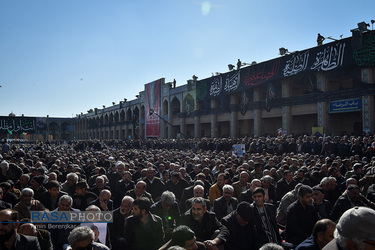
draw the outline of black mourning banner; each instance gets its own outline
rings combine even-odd
[[[322,71],[328,71],[341,70],[347,68],[356,66],[354,61],[351,43],[351,37],[301,51],[297,51],[275,59],[253,65],[201,80],[197,82],[197,98],[201,100],[208,100],[217,98],[223,95],[227,95],[232,93],[241,92],[247,89],[250,89],[261,84],[268,84],[269,82],[279,80],[286,77],[315,72]]]
[[[36,127],[36,118],[34,117],[14,117],[0,116],[0,133],[3,134],[14,134],[31,133],[35,133]]]

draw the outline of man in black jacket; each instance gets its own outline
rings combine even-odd
[[[163,227],[165,231],[165,235],[166,241],[170,239],[172,235],[173,229],[180,224],[180,213],[178,205],[177,201],[176,203],[174,192],[166,191],[162,193],[160,201],[157,202],[152,205],[150,209],[151,213],[157,215],[161,218],[163,223]]]
[[[131,196],[126,196],[122,198],[121,206],[113,211],[113,223],[108,223],[108,224],[110,235],[111,244],[113,249],[124,249],[125,247],[125,243],[124,234],[125,230],[126,220],[131,214],[132,207],[134,200]]]
[[[218,221],[214,213],[207,210],[206,202],[203,198],[198,197],[193,200],[192,208],[187,211],[184,216],[182,220],[182,224],[187,226],[193,230],[195,234],[198,241],[202,241],[209,240],[215,238],[215,230],[217,234],[220,230],[220,234],[216,238],[220,239],[220,241],[225,242],[225,238],[221,232],[224,226]]]
[[[125,228],[125,241],[126,249],[151,250],[157,250],[163,245],[164,241],[164,231],[161,218],[158,216],[150,213],[151,202],[148,198],[142,197],[133,202],[133,215],[127,218]]]
[[[219,198],[218,198],[214,201],[214,205],[213,209],[215,213],[217,218],[219,221],[224,217],[236,209],[239,202],[238,201],[234,196],[233,198],[234,192],[234,188],[230,185],[227,184],[223,186],[223,196]]]
[[[232,212],[223,218],[222,221],[223,226],[221,232],[220,231],[221,238],[217,237],[213,240],[205,241],[205,246],[209,249],[224,242],[226,250],[253,250],[257,249],[257,240],[256,233],[254,225],[254,218],[251,206],[248,202],[241,202],[238,206],[236,210]]]
[[[41,249],[37,238],[32,236],[25,236],[17,233],[17,228],[19,227],[18,214],[15,210],[8,209],[0,210],[0,221],[3,223],[0,223],[0,249],[21,249],[25,250],[29,249],[35,250],[39,250]]]
[[[316,210],[312,205],[312,188],[306,185],[302,185],[299,190],[298,195],[298,200],[294,202],[289,206],[287,210],[286,227],[285,231],[286,233],[286,240],[296,246],[306,239],[311,235],[313,228],[315,224],[318,220],[318,214]]]

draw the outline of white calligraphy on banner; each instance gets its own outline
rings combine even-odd
[[[318,70],[328,71],[342,65],[344,56],[345,47],[345,43],[339,43],[332,46],[328,46],[324,48],[324,50],[318,53],[317,53],[315,62],[313,64],[310,69],[314,70]]]
[[[210,90],[210,96],[217,96],[221,93],[222,87],[222,78],[220,77],[215,77],[211,83]]]
[[[284,76],[289,76],[294,75],[305,70],[307,66],[309,55],[309,51],[307,51],[307,52],[294,55],[293,55],[291,59],[286,62],[286,65],[283,71]]]
[[[240,73],[238,70],[238,72],[231,76],[228,75],[226,79],[225,86],[224,85],[224,90],[228,92],[233,91],[237,89],[240,83]]]

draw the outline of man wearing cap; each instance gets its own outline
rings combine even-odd
[[[319,216],[319,218],[323,219],[325,218],[329,218],[330,214],[332,210],[332,206],[330,202],[329,201],[324,199],[324,191],[322,187],[320,186],[314,186],[313,189],[313,195],[312,193],[313,201],[313,205],[317,211]]]
[[[341,216],[339,221],[334,232],[334,239],[327,244],[322,250],[330,250],[347,249],[351,250],[364,249],[375,249],[375,211],[372,209],[364,207],[355,207],[348,210]]]
[[[209,250],[210,247],[219,245],[221,243],[225,243],[225,249],[232,250],[243,250],[247,249],[252,250],[258,249],[257,244],[256,232],[255,232],[253,212],[251,206],[248,202],[242,202],[238,205],[237,209],[226,216],[221,220],[224,226],[220,233],[221,236],[225,238],[225,241],[217,237],[213,240],[205,241],[206,246]]]
[[[363,174],[363,167],[361,163],[355,163],[353,166],[353,170],[348,171],[345,175],[345,179],[352,178],[356,179],[358,183],[361,178],[362,180]]]
[[[289,206],[287,210],[286,227],[285,231],[286,233],[286,241],[292,243],[294,246],[299,244],[311,235],[313,228],[315,224],[318,220],[318,213],[312,205],[312,188],[306,185],[302,185],[299,189],[298,194],[298,200],[294,202]]]

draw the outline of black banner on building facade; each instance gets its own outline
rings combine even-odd
[[[208,100],[217,98],[221,95],[226,95],[242,91],[252,88],[261,84],[268,84],[269,82],[279,80],[286,77],[297,75],[304,73],[323,71],[330,71],[339,69],[343,69],[355,66],[350,38],[344,39],[306,50],[294,52],[276,59],[264,62],[208,78],[197,82],[197,100]]]
[[[0,134],[14,134],[31,133],[35,133],[36,127],[36,118],[34,117],[14,117],[0,116]]]

